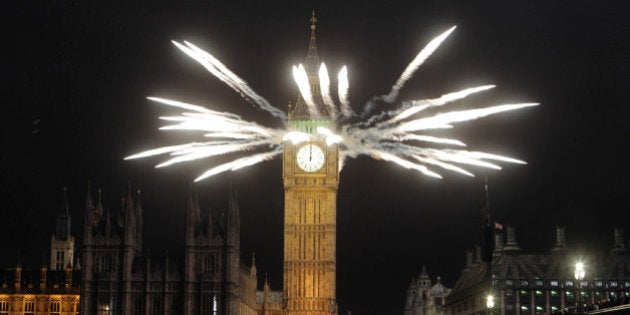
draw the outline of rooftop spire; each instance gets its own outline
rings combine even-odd
[[[318,118],[316,117],[323,113],[326,117],[326,110],[322,103],[318,72],[320,64],[320,59],[318,53],[316,39],[316,25],[317,19],[315,15],[315,11],[312,11],[312,14],[309,20],[311,33],[307,54],[303,64],[305,70],[310,84],[312,96],[317,108],[313,117],[310,117],[313,115],[303,99],[301,94],[298,94],[298,99],[293,106],[289,105],[289,118],[298,119]]]
[[[67,188],[65,185],[63,188],[64,202],[61,209],[56,222],[56,238],[60,240],[68,240],[70,236],[70,225],[69,204],[67,194]]]
[[[319,60],[317,49],[316,40],[316,24],[317,20],[315,16],[315,10],[312,11],[312,16],[309,21],[311,30],[310,41],[307,54],[306,63],[310,69],[306,70],[314,71],[317,64]]]

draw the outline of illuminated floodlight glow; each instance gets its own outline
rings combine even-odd
[[[441,107],[466,98],[471,95],[492,89],[496,85],[482,85],[443,94],[439,97],[404,101],[395,109],[389,109],[380,113],[359,118],[351,108],[348,96],[349,86],[347,66],[343,66],[337,76],[337,105],[330,91],[331,81],[326,66],[322,63],[317,74],[319,79],[322,104],[318,104],[306,71],[303,65],[293,66],[293,77],[311,117],[317,119],[328,119],[336,125],[330,128],[318,127],[315,133],[311,134],[295,130],[271,128],[243,120],[240,116],[229,112],[218,112],[203,106],[157,97],[148,97],[151,101],[182,110],[178,115],[160,117],[166,124],[160,130],[198,132],[204,141],[200,141],[162,147],[132,155],[124,159],[134,159],[167,154],[169,158],[155,167],[161,167],[224,155],[238,155],[228,162],[210,168],[198,177],[197,181],[228,171],[233,171],[271,159],[282,154],[284,143],[298,144],[311,141],[324,141],[328,146],[339,144],[339,172],[348,158],[355,158],[362,155],[393,163],[435,178],[443,178],[435,169],[443,170],[474,177],[474,173],[464,168],[470,166],[501,170],[497,162],[525,164],[522,160],[485,152],[462,150],[467,145],[461,140],[429,134],[433,130],[452,128],[459,122],[468,121],[499,113],[538,105],[538,103],[515,103],[421,115],[433,108]],[[211,54],[188,42],[172,42],[175,46],[200,64],[213,75],[255,106],[286,123],[288,116],[258,94],[245,82]],[[374,98],[387,103],[395,103],[400,91],[417,70],[455,29],[454,25],[429,42],[416,56],[393,85],[389,94]],[[328,111],[329,117],[323,116],[319,109]],[[576,277],[579,275],[576,264]],[[350,122],[353,117],[358,121]]]

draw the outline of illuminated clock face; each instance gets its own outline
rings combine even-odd
[[[303,146],[298,150],[297,155],[297,163],[299,167],[303,170],[307,172],[314,172],[320,169],[323,165],[325,161],[324,151],[319,146],[312,144],[308,144]]]

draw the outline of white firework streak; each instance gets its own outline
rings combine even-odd
[[[302,64],[297,67],[293,65],[293,76],[296,83],[298,87],[303,99],[307,106],[309,110],[310,116],[316,118],[320,116],[318,111],[311,92],[311,88],[308,76]]]
[[[241,158],[218,166],[211,169],[207,171],[197,178],[196,177],[195,182],[199,181],[217,174],[227,171],[232,171],[237,170],[241,168],[249,166],[271,159],[277,155],[280,155],[282,152],[282,147],[270,152],[257,154]]]
[[[353,116],[354,113],[349,104],[348,97],[349,82],[347,75],[347,67],[343,66],[338,75],[338,96],[340,101],[342,114],[346,117]]]
[[[460,91],[449,93],[442,96],[440,98],[428,100],[420,100],[403,103],[403,107],[398,111],[396,116],[387,121],[387,123],[394,123],[409,117],[429,107],[437,106],[441,106],[466,97],[471,94],[487,90],[495,87],[495,85],[487,85],[479,87],[470,88]],[[407,110],[405,105],[409,106]]]
[[[333,120],[336,118],[337,110],[333,100],[330,94],[330,80],[327,69],[323,62],[320,67],[319,73],[320,89],[324,103],[328,106],[331,117]]]
[[[406,82],[412,77],[415,72],[424,62],[439,46],[455,29],[456,27],[455,25],[448,30],[435,38],[425,46],[403,72],[400,77],[392,87],[392,89],[389,94],[383,97],[384,100],[389,103],[393,103]]]
[[[185,110],[177,116],[164,116],[159,119],[172,123],[159,129],[164,130],[202,131],[203,137],[211,140],[163,147],[132,155],[124,159],[134,159],[167,154],[172,158],[157,165],[159,167],[227,154],[241,153],[256,150],[251,154],[211,168],[198,177],[197,181],[228,171],[232,171],[271,159],[281,154],[285,143],[294,145],[313,140],[324,141],[329,145],[339,144],[339,172],[347,159],[365,155],[378,159],[391,162],[406,168],[416,170],[428,176],[442,178],[441,174],[431,170],[429,166],[469,176],[475,175],[461,166],[481,167],[500,170],[496,162],[526,164],[521,160],[484,152],[452,149],[448,146],[465,147],[465,143],[460,140],[416,133],[422,131],[426,132],[435,129],[452,128],[455,123],[476,119],[502,112],[538,105],[538,103],[519,103],[439,113],[426,117],[416,117],[425,109],[442,106],[463,99],[472,94],[492,89],[495,85],[484,85],[445,94],[437,98],[403,102],[399,108],[374,115],[362,121],[340,125],[340,135],[325,127],[318,127],[316,133],[310,134],[294,130],[274,129],[243,120],[237,114],[214,111],[202,106],[150,96],[151,101]],[[188,42],[184,42],[186,46],[173,41],[176,46],[198,62],[214,75],[254,104],[285,122],[287,116],[257,94],[242,80],[211,55]],[[431,41],[420,52],[404,71],[388,95],[381,97],[388,102],[394,102],[403,86],[418,68],[456,28],[452,27]],[[303,66],[293,67],[293,75],[302,96],[313,118],[319,119],[318,107],[313,98],[308,76]],[[345,117],[356,116],[349,105],[347,69],[344,65],[338,76],[338,94],[341,114]],[[323,101],[333,115],[338,112],[330,93],[330,81],[326,67],[322,64],[319,74]]]
[[[216,77],[228,85],[246,99],[251,101],[260,108],[268,112],[272,115],[286,122],[286,114],[282,111],[273,106],[264,98],[251,89],[246,82],[236,75],[231,71],[217,59],[207,52],[188,42],[184,41],[185,46],[175,41],[171,41],[177,47],[206,68],[211,73]]]

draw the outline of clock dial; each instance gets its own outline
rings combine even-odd
[[[325,156],[323,150],[319,146],[312,144],[308,144],[303,146],[298,150],[296,158],[298,166],[303,170],[307,172],[314,172],[320,169],[323,165],[325,161]]]

